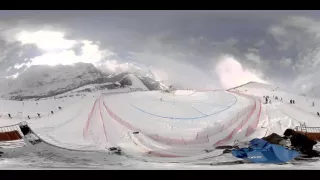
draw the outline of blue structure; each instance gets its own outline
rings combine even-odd
[[[291,150],[279,145],[274,144],[270,144],[270,143],[262,139],[254,138],[256,139],[251,140],[248,148],[243,148],[232,150],[232,155],[238,158],[244,159],[254,163],[272,163],[279,164],[287,162],[294,159],[296,157],[300,155],[300,153],[299,152],[295,150]]]

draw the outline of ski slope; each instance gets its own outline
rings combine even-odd
[[[280,165],[269,165],[249,164],[226,166],[209,166],[210,163],[236,160],[231,155],[219,156],[222,151],[204,151],[210,150],[219,145],[231,145],[236,141],[247,141],[257,137],[262,137],[272,133],[282,134],[286,128],[293,128],[301,122],[305,122],[308,126],[319,126],[320,118],[316,116],[317,100],[287,93],[271,86],[257,83],[250,83],[228,91],[218,90],[195,91],[185,90],[178,90],[171,93],[165,93],[158,91],[133,91],[138,88],[144,90],[143,84],[133,81],[135,87],[103,91],[94,93],[87,93],[83,96],[77,96],[75,92],[71,92],[65,97],[59,99],[49,98],[37,101],[16,101],[0,100],[0,125],[4,126],[26,121],[35,133],[48,144],[39,146],[28,153],[23,150],[15,150],[7,156],[6,163],[2,164],[0,168],[11,168],[16,163],[22,168],[30,168],[28,163],[32,158],[38,168],[65,168],[132,169],[266,169],[278,169]],[[289,169],[317,168],[320,164],[316,162],[305,165],[296,166],[291,164],[283,165],[280,168]],[[114,146],[121,147],[126,156],[108,155],[106,148]],[[263,104],[265,95],[283,97],[283,102],[272,99],[272,104]],[[296,99],[296,105],[286,103],[291,99]],[[316,107],[311,107],[310,101],[315,101]],[[43,164],[40,159],[50,159]],[[52,154],[59,157],[51,159]],[[12,119],[8,118],[8,113],[12,115]],[[37,117],[37,113],[41,113],[41,118]],[[54,111],[53,115],[49,111]],[[62,109],[58,109],[59,105]]]

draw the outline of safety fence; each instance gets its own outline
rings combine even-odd
[[[93,113],[96,107],[97,101],[98,103],[99,99],[96,99],[92,108],[90,112],[89,113],[88,118],[86,122],[85,126],[83,130],[83,137],[85,138],[88,133],[89,125],[90,127],[90,121],[91,123]]]
[[[250,124],[249,125],[246,132],[245,136],[249,136],[250,135],[254,132],[255,132],[256,129],[259,123],[261,114],[262,108],[261,100],[259,99],[257,99],[258,103],[259,103],[259,107],[258,111],[257,116],[254,121]]]
[[[192,139],[188,139],[181,137],[176,138],[168,137],[164,137],[157,134],[154,134],[143,132],[139,129],[135,127],[131,124],[124,120],[116,114],[106,105],[104,101],[103,100],[103,105],[106,110],[112,119],[113,119],[125,127],[133,131],[138,131],[142,133],[146,136],[158,142],[160,142],[169,145],[182,145],[201,144],[210,142],[209,138],[229,128],[237,122],[241,121],[241,124],[240,124],[228,135],[224,139],[220,140],[220,143],[224,142],[228,140],[237,132],[242,128],[242,125],[246,123],[250,118],[253,112],[255,111],[256,107],[256,103],[253,98],[249,98],[253,100],[252,104],[238,112],[237,115],[224,124],[219,127],[216,126],[203,129],[195,134],[195,137]],[[247,95],[242,95],[245,96]]]
[[[245,124],[251,119],[253,114],[256,110],[257,104],[255,98],[251,97],[253,96],[244,95],[246,94],[235,93],[237,94],[244,97],[252,99],[254,102],[254,104],[252,108],[248,114],[247,113],[246,118],[242,119],[241,123],[234,129],[233,130],[231,133],[224,138],[215,143],[214,146],[216,146],[220,145],[225,144],[231,140],[232,140],[235,134],[242,129]]]
[[[245,136],[248,136],[252,134],[256,129],[259,123],[262,108],[261,99],[257,97],[240,93],[237,91],[228,91],[241,96],[252,99],[255,103],[255,107],[253,111],[251,113],[250,111],[250,116],[253,120],[254,121],[250,123],[252,124],[249,124],[245,134]],[[232,133],[228,135],[225,140],[221,142],[221,141],[217,143],[224,143],[232,139],[234,134],[236,134],[237,130],[236,132],[237,129],[241,129],[242,127],[246,122],[240,124],[242,124],[242,125],[236,128]],[[258,111],[255,110],[258,108],[259,108]],[[258,113],[254,114],[254,112],[256,112]],[[249,118],[246,120],[249,121]]]

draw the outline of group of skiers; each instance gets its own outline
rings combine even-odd
[[[263,96],[264,99],[265,97],[265,104],[271,104],[271,101],[269,96]],[[276,100],[284,101],[283,100],[282,96],[280,99],[278,96],[274,96],[273,94],[273,98]],[[291,99],[290,98],[290,102],[289,100],[290,104],[295,104],[295,100]]]
[[[262,97],[265,98],[265,104],[269,104],[267,103],[271,104],[271,101],[269,95],[265,96]],[[276,100],[278,100],[282,101],[284,99],[277,97],[279,96],[274,96],[273,94],[273,98]]]
[[[313,100],[312,105],[313,108],[315,106],[315,102]],[[317,116],[320,116],[320,113],[318,112],[317,111]]]
[[[11,120],[12,118],[12,117],[10,113],[8,113],[8,116]],[[42,118],[41,117],[40,113],[37,113],[38,118]],[[61,110],[62,110],[62,107],[59,106],[58,109]],[[52,113],[50,114],[54,114],[54,111],[51,110],[50,112]],[[27,117],[29,119],[31,119],[29,114]]]

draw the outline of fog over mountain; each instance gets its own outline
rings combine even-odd
[[[109,75],[127,72],[157,80],[166,84],[172,84],[180,88],[193,88],[197,89],[212,88],[230,88],[252,81],[272,84],[299,93],[309,94],[315,96],[320,96],[320,83],[317,79],[320,69],[320,13],[316,11],[191,11],[184,11],[0,11],[0,81],[7,86],[2,86],[1,91],[7,91],[8,81],[17,82],[21,85],[33,89],[37,86],[35,82],[45,78],[46,66],[56,67],[64,72],[64,65],[73,65],[80,62],[91,64],[99,70],[93,77],[101,73]],[[59,81],[71,74],[84,77],[92,72],[89,68],[78,68],[79,73],[66,71]]]

